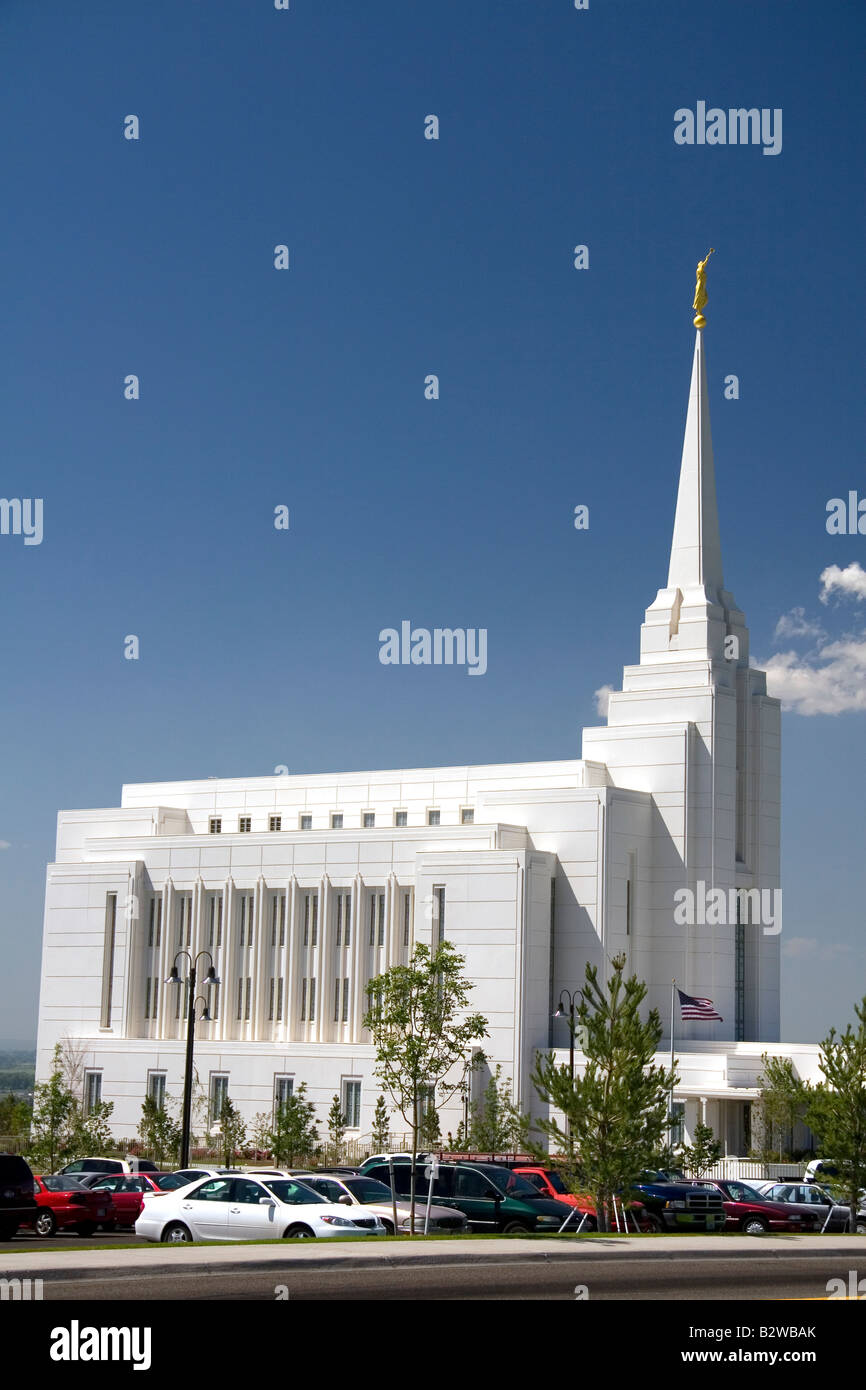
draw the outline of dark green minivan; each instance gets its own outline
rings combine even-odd
[[[580,1214],[576,1209],[542,1195],[525,1180],[508,1169],[492,1163],[441,1162],[433,1186],[433,1199],[437,1204],[452,1206],[463,1213],[473,1231],[483,1233],[557,1232],[569,1217],[576,1226]],[[410,1194],[411,1164],[409,1158],[393,1160],[396,1194],[405,1200]],[[362,1165],[361,1172],[390,1186],[389,1166],[380,1159],[371,1159]],[[420,1209],[427,1196],[428,1181],[425,1175],[425,1163],[416,1166],[416,1194]]]

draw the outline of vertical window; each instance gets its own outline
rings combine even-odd
[[[627,862],[626,895],[626,920],[625,925],[626,935],[632,935],[634,927],[634,916],[636,873],[636,856],[634,852],[629,852]]]
[[[146,1020],[150,1019],[151,1013],[151,995],[152,981],[151,977],[147,977],[145,984],[145,993],[144,1016]]]
[[[147,1089],[147,1093],[158,1109],[164,1109],[165,1105],[166,1087],[166,1074],[163,1072],[151,1072],[148,1074]]]
[[[209,1127],[213,1126],[219,1121],[224,1104],[228,1097],[228,1086],[229,1078],[227,1074],[211,1074],[209,1098]]]
[[[395,812],[395,827],[403,827],[407,826],[407,811],[403,810]]]
[[[281,829],[281,816],[277,815],[271,815],[269,818],[269,831],[274,832],[279,832]]]
[[[349,1011],[349,979],[344,977],[343,982],[342,1013],[341,1020],[344,1024],[348,1021]]]
[[[293,1093],[294,1085],[294,1079],[292,1076],[280,1075],[276,1075],[274,1082],[274,1106],[275,1112],[281,1106],[287,1103]]]
[[[428,810],[427,822],[428,826],[440,826],[440,810]]]
[[[434,898],[434,930],[433,935],[436,945],[443,943],[445,936],[445,886],[435,886],[433,890]]]
[[[312,815],[301,815],[300,820],[300,830],[310,830],[312,827]]]
[[[210,818],[209,823],[209,833],[214,834],[221,833],[221,818]]]
[[[474,824],[474,809],[465,807],[461,809],[461,823],[465,825]]]
[[[301,982],[301,996],[300,1021],[306,1021],[307,1013],[307,1003],[308,983],[307,978],[303,978]]]
[[[370,946],[382,947],[384,943],[385,915],[385,894],[374,892],[370,899]]]
[[[408,948],[410,944],[411,930],[411,896],[408,892],[403,895],[403,947]]]
[[[247,833],[251,832],[251,817],[245,816],[239,817],[238,826],[239,833]]]
[[[115,949],[117,893],[109,893],[106,897],[106,903],[103,954],[103,972],[100,1023],[102,1028],[110,1028],[111,1018]]]
[[[208,949],[212,952],[222,946],[222,932],[223,898],[221,892],[208,895],[206,910],[207,932],[207,941]]]
[[[741,919],[741,897],[738,892],[737,899],[735,938],[735,1041],[745,1040],[745,926]]]
[[[269,1020],[273,1020],[275,1011],[275,979],[272,975],[269,982],[269,1009],[268,1016]]]
[[[90,1114],[94,1107],[100,1104],[102,1096],[102,1071],[86,1071],[84,1078],[84,1106],[86,1114]]]
[[[210,991],[210,1002],[209,1009],[211,1021],[216,1021],[219,1016],[220,999],[222,986],[218,984],[212,987]]]
[[[251,977],[247,976],[245,984],[245,1005],[244,1018],[246,1022],[251,1019]]]
[[[277,984],[277,1008],[276,1015],[277,1021],[282,1021],[283,1017],[283,998],[284,982],[282,978],[279,978]]]
[[[272,925],[271,938],[272,947],[285,945],[286,894],[277,894],[272,898],[271,921]]]
[[[310,986],[309,991],[309,1022],[315,1021],[316,996],[316,977],[311,977],[309,982]]]
[[[343,1080],[343,1102],[342,1107],[346,1122],[346,1129],[360,1129],[361,1095],[361,1080]]]
[[[331,828],[334,829],[343,828],[343,813],[334,813],[331,817]]]
[[[334,1021],[339,1023],[340,1013],[340,980],[339,977],[335,979],[334,986]]]
[[[178,950],[190,948],[191,940],[192,905],[192,896],[188,894],[179,894],[177,899],[176,946]]]
[[[239,945],[241,949],[251,949],[253,942],[254,893],[242,893],[239,899]]]
[[[158,895],[153,895],[150,901],[149,923],[148,930],[148,947],[159,949],[161,941],[162,897]]]
[[[242,1020],[243,1004],[243,989],[244,983],[243,978],[239,978],[237,984],[237,1020]]]
[[[672,1105],[671,1130],[671,1145],[674,1147],[683,1143],[684,1136],[684,1125],[685,1103],[674,1101]]]
[[[373,828],[375,825],[375,814],[372,812],[363,812],[363,828]]]
[[[316,947],[318,936],[318,892],[309,892],[304,895],[304,908],[303,941],[304,946]]]

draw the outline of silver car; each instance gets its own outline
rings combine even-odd
[[[850,1208],[836,1201],[831,1193],[816,1183],[796,1183],[764,1182],[759,1185],[760,1192],[769,1200],[782,1203],[804,1213],[811,1213],[813,1217],[817,1214],[820,1218],[819,1230],[842,1232],[849,1230]],[[858,1211],[856,1227],[858,1233],[866,1234],[866,1211]]]
[[[364,1207],[379,1218],[390,1234],[394,1234],[394,1223],[390,1188],[385,1183],[362,1175],[341,1177],[323,1174],[297,1174],[297,1180],[313,1190],[330,1202],[348,1206],[358,1205]],[[468,1231],[468,1223],[462,1212],[446,1206],[431,1204],[428,1232],[458,1234]],[[404,1232],[410,1231],[411,1204],[404,1199],[397,1199],[396,1206],[399,1229]],[[420,1196],[416,1202],[415,1221],[415,1233],[424,1233],[427,1201]]]

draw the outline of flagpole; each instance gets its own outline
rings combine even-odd
[[[676,982],[675,977],[672,981],[671,998],[671,1032],[670,1045],[671,1051],[670,1060],[671,1078],[669,1104],[669,1147],[672,1151],[673,1143],[673,1106],[674,1084],[673,1080],[675,1061],[675,994]]]

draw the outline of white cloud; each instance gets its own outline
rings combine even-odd
[[[837,591],[844,596],[859,600],[866,599],[866,572],[856,560],[843,569],[836,565],[832,565],[824,569],[820,576],[822,588],[819,596],[821,603],[827,604],[832,593]]]
[[[774,633],[774,640],[782,638],[813,637],[819,638],[826,635],[825,631],[819,622],[806,619],[804,607],[795,607],[778,620]]]
[[[604,685],[594,692],[594,696],[596,704],[596,711],[600,717],[607,718],[610,697],[615,688],[611,685]]]
[[[837,714],[866,710],[866,634],[861,633],[824,645],[817,654],[802,656],[792,651],[780,653],[760,664],[767,674],[768,694],[781,699],[783,707],[802,715]]]
[[[11,843],[4,840],[0,840],[0,850],[5,850],[11,848]]]
[[[792,937],[782,943],[782,954],[790,958],[801,958],[811,956],[820,948],[822,957],[831,958],[850,953],[853,947],[849,944],[845,943],[820,942],[815,938]]]

